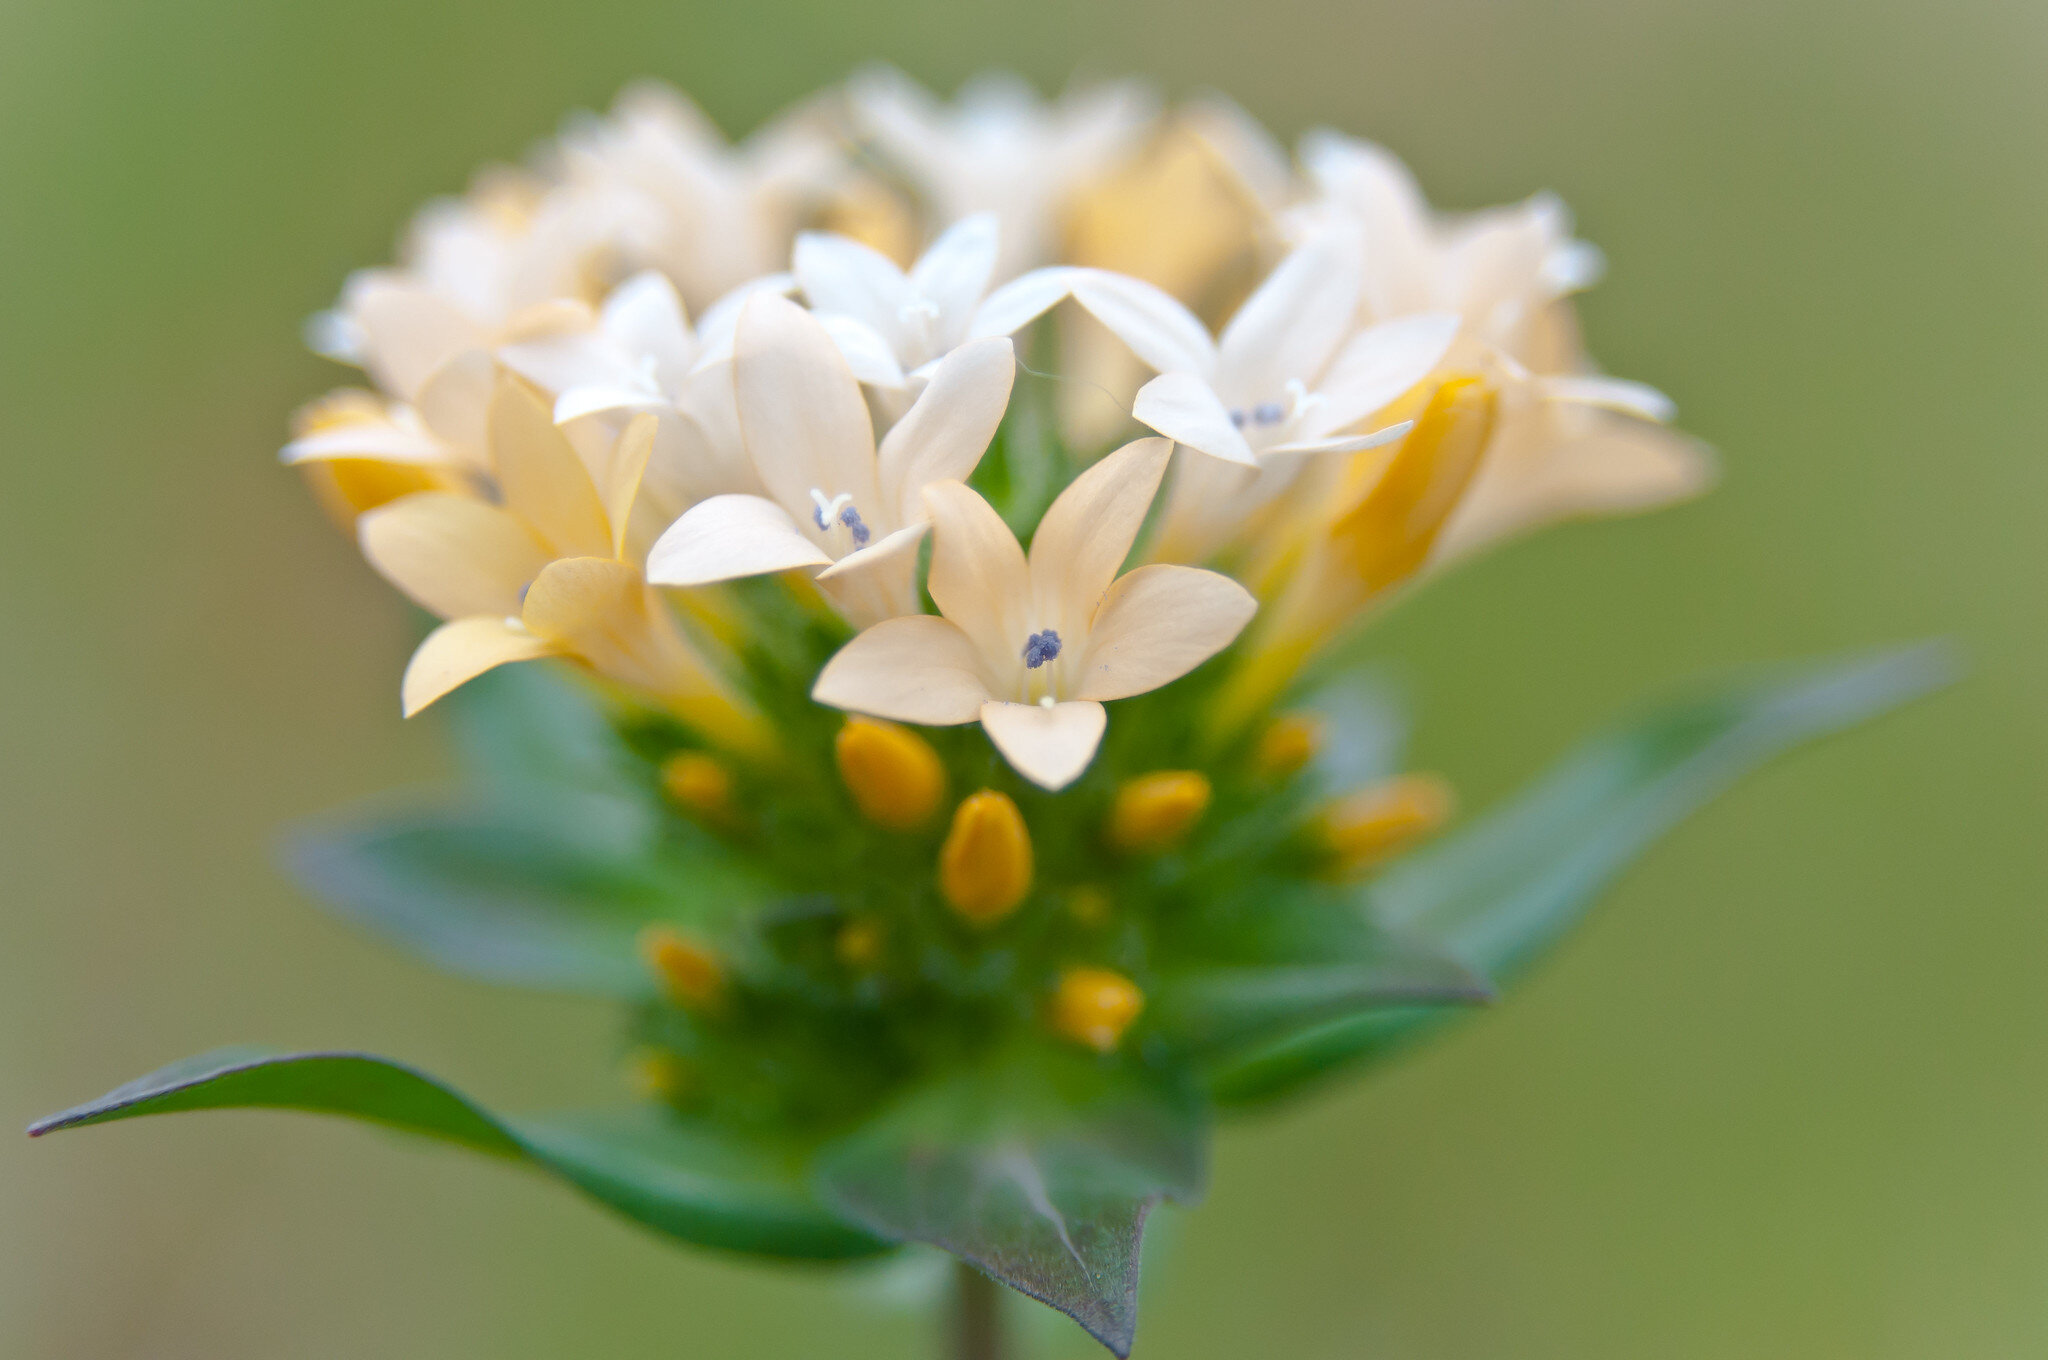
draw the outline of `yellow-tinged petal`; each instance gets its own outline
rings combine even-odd
[[[1497,406],[1497,390],[1481,377],[1447,379],[1438,389],[1380,477],[1355,506],[1338,519],[1332,530],[1332,541],[1343,562],[1369,596],[1406,580],[1424,562],[1479,466],[1493,431]]]
[[[472,498],[445,492],[421,492],[364,514],[357,523],[359,543],[370,565],[416,603],[446,620],[471,616],[510,617],[520,613],[522,591],[546,565],[548,554],[520,520],[503,509]]]
[[[1258,610],[1256,599],[1230,578],[1203,569],[1156,563],[1135,570],[1115,580],[1095,616],[1074,687],[1076,697],[1101,700],[1118,699],[1149,691],[1181,677],[1230,644]]]
[[[1321,838],[1333,857],[1335,872],[1347,876],[1373,867],[1396,855],[1445,824],[1455,803],[1449,784],[1437,775],[1413,774],[1392,778],[1340,798],[1322,813],[1318,827]]]
[[[410,717],[465,682],[500,665],[552,655],[555,648],[518,625],[516,621],[494,617],[469,617],[446,623],[429,635],[414,653],[406,669],[401,686],[403,716]]]
[[[1156,771],[1125,782],[1119,788],[1113,802],[1106,830],[1106,840],[1115,849],[1128,854],[1156,854],[1180,843],[1206,810],[1212,794],[1209,778],[1194,770]]]
[[[1021,652],[1031,628],[1028,568],[1024,553],[1004,521],[980,495],[957,481],[929,485],[924,492],[933,523],[934,543],[927,587],[942,613],[971,638],[986,659],[992,675],[999,676],[1021,666]]]
[[[937,810],[945,792],[946,778],[943,764],[928,742],[900,726],[857,717],[849,719],[835,738],[835,757],[839,773],[862,813],[873,822],[892,830],[909,831],[926,824]]]
[[[622,556],[633,506],[650,459],[659,426],[658,416],[651,412],[642,412],[632,417],[610,452],[610,458],[600,482],[601,500],[611,531],[613,556]]]
[[[1078,476],[1050,505],[1033,536],[1029,570],[1038,625],[1055,627],[1068,640],[1084,635],[1136,539],[1172,453],[1172,442],[1161,437],[1136,440],[1108,455]]]
[[[612,554],[613,534],[597,491],[580,457],[553,420],[548,406],[516,379],[503,377],[496,388],[489,411],[489,449],[507,509],[525,521],[557,557],[605,557]]]
[[[1028,704],[992,700],[982,705],[979,718],[991,741],[1021,775],[1052,792],[1069,785],[1086,769],[1098,749],[1106,724],[1106,713],[1100,703],[1085,701]]]
[[[299,463],[303,476],[325,512],[341,529],[351,529],[361,514],[422,491],[452,489],[458,480],[439,469],[415,464],[359,458],[334,458]]]
[[[1097,967],[1077,966],[1062,971],[1047,1014],[1051,1028],[1063,1037],[1105,1054],[1113,1051],[1144,1008],[1144,993],[1129,979],[1114,971]]]
[[[947,620],[925,614],[887,620],[862,632],[839,651],[822,670],[811,693],[814,700],[846,711],[926,725],[947,726],[976,721],[990,692],[979,651],[964,632]]]
[[[638,937],[640,955],[657,977],[669,999],[682,1008],[711,1015],[722,1009],[727,995],[726,971],[722,960],[707,944],[668,925],[648,925]]]
[[[991,926],[1006,918],[1020,905],[1030,890],[1033,874],[1033,853],[1029,833],[1019,809],[1009,797],[997,791],[983,790],[961,802],[940,853],[939,874],[941,891],[950,907],[968,923],[981,927]]]

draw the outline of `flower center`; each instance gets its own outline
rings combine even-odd
[[[1298,419],[1307,411],[1324,400],[1321,396],[1310,392],[1300,379],[1290,379],[1285,385],[1287,402],[1265,401],[1250,407],[1233,408],[1229,412],[1230,421],[1238,429],[1269,430]]]
[[[846,529],[856,550],[866,546],[872,534],[853,504],[850,493],[842,493],[828,498],[821,489],[812,488],[809,493],[814,502],[813,521],[819,530],[829,532],[836,523]]]
[[[1029,635],[1021,655],[1027,668],[1035,670],[1058,657],[1063,646],[1056,630],[1046,629]]]

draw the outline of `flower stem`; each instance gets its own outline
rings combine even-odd
[[[1002,1286],[965,1261],[957,1261],[955,1271],[950,1360],[1004,1360],[1007,1354],[1002,1325]]]

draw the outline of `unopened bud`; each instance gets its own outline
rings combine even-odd
[[[642,931],[638,942],[640,955],[656,975],[669,999],[682,1008],[700,1013],[713,1013],[722,1008],[726,995],[726,975],[724,965],[716,953],[700,941],[664,925],[651,925]]]
[[[1375,595],[1407,579],[1424,563],[1442,528],[1460,502],[1491,437],[1498,403],[1496,388],[1481,376],[1462,376],[1444,380],[1369,491],[1333,525],[1332,538],[1348,566],[1369,595]]]
[[[851,970],[868,971],[880,960],[884,939],[884,930],[879,922],[869,917],[856,917],[845,922],[835,936],[834,951],[840,962]]]
[[[1095,884],[1082,884],[1073,888],[1067,895],[1066,904],[1069,915],[1080,925],[1090,928],[1097,928],[1108,922],[1115,904],[1107,891]]]
[[[913,830],[929,821],[943,800],[946,780],[943,764],[929,743],[914,733],[897,725],[856,717],[847,721],[835,739],[835,755],[839,773],[863,815],[880,826],[899,831]]]
[[[1030,889],[1033,873],[1033,856],[1029,833],[1018,807],[1006,794],[985,789],[961,802],[940,853],[939,876],[942,893],[953,910],[972,925],[987,927],[1002,920],[1018,907]]]
[[[1342,797],[1322,814],[1319,830],[1339,875],[1347,876],[1384,862],[1442,826],[1453,810],[1453,795],[1448,783],[1436,775],[1418,774],[1395,777]]]
[[[1178,844],[1205,811],[1211,799],[1211,782],[1199,772],[1180,770],[1150,773],[1125,782],[1116,793],[1106,832],[1108,843],[1117,850],[1132,854],[1155,854]]]
[[[1313,757],[1322,744],[1324,727],[1319,719],[1307,713],[1289,713],[1277,717],[1261,736],[1253,756],[1255,774],[1266,780],[1283,780],[1299,772]]]
[[[700,751],[683,751],[670,756],[661,766],[661,778],[664,791],[673,802],[702,822],[718,827],[729,827],[737,820],[737,814],[733,798],[733,781],[729,769],[717,758]]]
[[[1078,965],[1062,972],[1050,1008],[1049,1019],[1052,1028],[1057,1034],[1103,1053],[1112,1052],[1145,1006],[1143,994],[1131,980],[1111,970]]]

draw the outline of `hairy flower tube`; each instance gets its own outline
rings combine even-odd
[[[309,334],[368,382],[309,405],[285,450],[381,576],[422,610],[422,641],[396,684],[403,714],[445,713],[471,775],[445,802],[348,816],[295,839],[292,865],[340,915],[438,965],[495,982],[618,999],[623,1108],[544,1118],[498,1116],[407,1066],[357,1054],[224,1051],[177,1064],[37,1126],[38,1131],[174,1109],[270,1104],[359,1116],[516,1160],[678,1240],[776,1258],[855,1259],[922,1242],[1069,1314],[1120,1356],[1132,1345],[1142,1226],[1155,1204],[1198,1198],[1214,1119],[1363,1066],[1497,992],[1571,925],[1607,878],[1677,815],[1771,752],[1878,711],[1932,682],[1934,664],[1912,653],[1695,698],[1593,743],[1528,792],[1459,826],[1444,779],[1405,767],[1384,691],[1359,676],[1356,641],[1383,605],[1483,546],[1560,518],[1652,508],[1702,490],[1712,466],[1654,390],[1598,373],[1582,349],[1571,300],[1600,270],[1554,198],[1470,215],[1435,211],[1388,152],[1326,132],[1293,156],[1220,99],[1165,111],[1141,85],[1082,88],[1050,103],[1005,78],[939,101],[893,72],[866,72],[734,146],[675,93],[636,87],[609,116],[580,118],[530,169],[494,173],[420,216],[394,265],[357,274]]]

